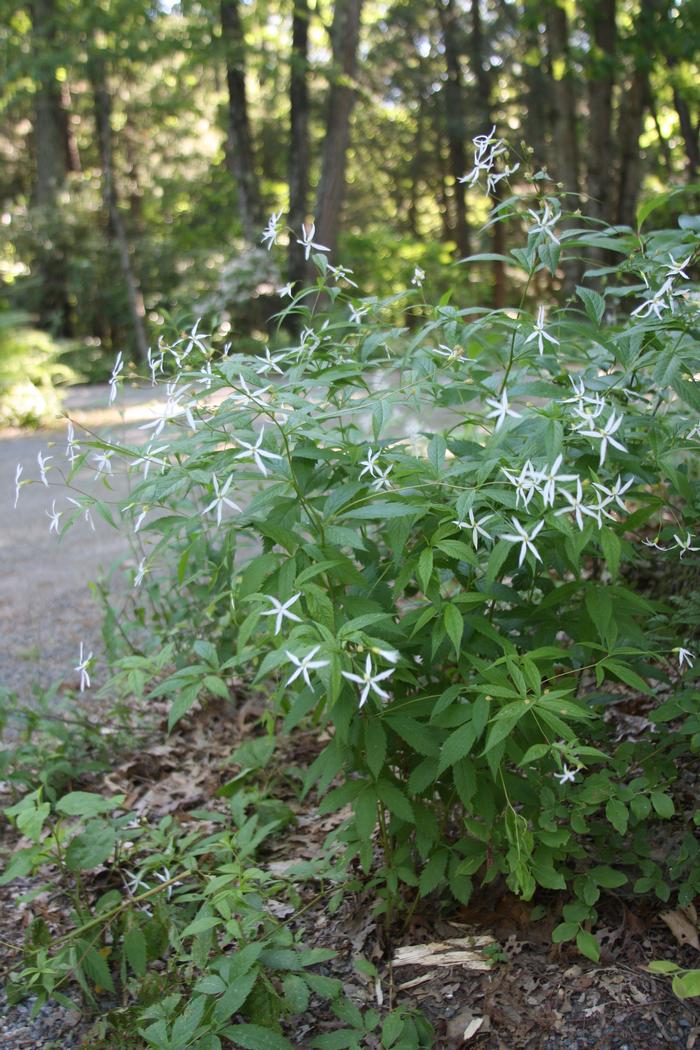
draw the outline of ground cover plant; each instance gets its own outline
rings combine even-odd
[[[68,478],[73,504],[52,503],[49,528],[88,527],[95,513],[133,535],[130,614],[119,613],[119,632],[134,648],[115,657],[114,685],[146,706],[167,700],[170,732],[199,707],[248,685],[265,692],[254,768],[282,737],[312,727],[320,748],[299,779],[299,795],[320,797],[319,815],[338,814],[323,857],[328,879],[362,884],[390,940],[430,896],[443,909],[468,904],[479,887],[503,884],[526,902],[558,893],[562,912],[551,936],[595,961],[601,956],[596,930],[605,893],[648,895],[686,910],[700,889],[694,763],[700,740],[695,642],[697,627],[700,411],[697,292],[692,281],[700,240],[697,221],[685,216],[675,229],[645,230],[660,197],[639,210],[637,229],[604,227],[573,216],[542,172],[527,177],[494,132],[476,138],[470,184],[503,189],[518,170],[518,181],[490,218],[522,232],[523,244],[502,258],[520,295],[518,306],[497,310],[430,300],[431,275],[416,268],[410,288],[388,298],[360,296],[355,274],[330,262],[312,224],[288,231],[274,214],[262,236],[269,248],[289,236],[300,243],[316,275],[309,287],[290,286],[262,354],[244,354],[206,334],[204,322],[149,354],[151,381],[167,385],[163,409],[143,426],[149,444],[129,448],[69,430],[65,468],[41,458],[39,479],[17,475],[17,486]],[[184,998],[142,1008],[138,1032],[152,1046],[288,1046],[277,1020],[317,988],[306,970],[320,959],[268,922],[265,900],[281,890],[266,874],[245,875],[247,860],[284,815],[266,824],[257,799],[232,783],[229,825],[177,845],[178,872],[159,879],[186,908],[168,920],[166,943],[188,973],[202,975]],[[74,793],[53,800],[41,788],[25,794],[6,813],[33,842],[15,855],[5,879],[26,875],[49,862],[73,872],[120,863],[121,844],[139,837],[123,798]],[[164,894],[151,876],[171,856],[151,844],[138,872],[144,893],[108,898],[88,918],[76,897],[77,932],[57,964],[49,945],[16,982],[52,994],[55,969],[105,990],[114,979],[94,944],[76,948],[87,925],[123,945],[118,965],[142,978],[158,954],[134,917],[140,905]],[[336,1008],[352,1033],[318,1047],[370,1045],[380,1016],[359,1017],[339,999]],[[426,1027],[400,1013],[380,1036],[386,1046],[425,1046]],[[583,257],[589,269],[563,306],[551,305],[551,284]],[[632,699],[645,716],[643,732],[622,734],[610,713]],[[659,564],[678,583],[672,596],[658,595],[648,581]],[[260,1011],[248,998],[255,987],[288,1004]],[[86,471],[105,483],[104,499],[85,494],[80,480]],[[92,654],[80,650],[76,667],[81,688],[89,684]],[[120,356],[113,370],[110,397],[117,400],[125,366]],[[240,970],[225,944],[262,962]],[[130,477],[127,497],[115,495],[110,484],[123,471]],[[286,960],[283,998],[271,959]],[[67,841],[66,817],[87,822]],[[189,955],[182,941],[206,935]]]

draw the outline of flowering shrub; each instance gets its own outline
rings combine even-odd
[[[150,357],[153,382],[168,371],[167,397],[159,414],[144,426],[150,440],[146,450],[69,437],[70,477],[88,468],[107,485],[119,469],[129,471],[133,486],[117,507],[138,548],[132,575],[141,623],[152,600],[154,622],[166,625],[178,667],[151,692],[172,697],[171,726],[206,694],[227,695],[229,679],[242,676],[269,689],[269,722],[288,732],[305,720],[322,727],[327,743],[306,778],[324,794],[323,812],[351,807],[339,838],[374,879],[381,911],[444,887],[459,901],[499,876],[527,900],[540,888],[571,891],[555,936],[597,959],[596,905],[602,889],[624,886],[687,902],[700,890],[698,847],[689,826],[700,821],[675,783],[700,743],[700,720],[693,668],[692,616],[675,615],[647,586],[650,564],[672,577],[698,564],[700,404],[697,298],[690,281],[700,239],[691,222],[675,230],[640,232],[651,206],[639,213],[640,231],[574,228],[539,174],[501,204],[494,219],[524,229],[524,244],[502,259],[519,291],[519,305],[502,311],[427,301],[431,278],[418,269],[399,301],[413,321],[409,328],[394,325],[398,299],[361,298],[352,273],[329,262],[311,224],[298,237],[319,274],[312,288],[284,288],[285,307],[277,316],[276,348],[258,356],[216,350],[199,330]],[[565,257],[590,253],[619,261],[590,271],[566,306],[548,308],[539,297]],[[512,176],[516,167],[500,168],[503,143],[484,135],[477,142],[470,184]],[[640,735],[620,734],[607,711],[632,698],[647,719]],[[650,842],[650,823],[671,818],[680,807],[683,823],[662,862]],[[60,527],[97,509],[112,521],[115,508],[83,494]],[[150,662],[130,657],[120,672],[143,692]],[[263,235],[270,248],[283,232],[276,214]],[[295,335],[285,338],[285,321],[293,315]]]

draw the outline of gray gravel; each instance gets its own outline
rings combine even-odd
[[[30,999],[9,1008],[4,992],[0,991],[0,1045],[3,1050],[71,1050],[80,1046],[86,1026],[77,1001],[75,1011],[54,1003],[46,1003],[33,1018],[32,1011],[35,1004],[35,999]]]
[[[61,478],[65,471],[65,425],[57,421],[57,427],[33,432],[0,430],[0,685],[17,694],[20,702],[31,700],[34,686],[46,687],[55,682],[75,688],[78,684],[77,665],[80,642],[95,653],[96,662],[93,689],[101,682],[101,613],[89,587],[101,573],[130,555],[126,538],[95,515],[95,532],[81,519],[62,538],[50,533],[47,512],[55,498],[57,510],[73,510],[65,497],[70,494]],[[138,425],[150,416],[155,393],[149,388],[121,392],[117,409],[107,410],[107,386],[89,386],[70,390],[64,408],[94,433],[140,444],[144,436]],[[17,508],[13,509],[15,468],[19,462],[24,468],[23,478],[39,479],[37,453],[51,454],[48,489],[41,484],[23,485]],[[113,495],[101,488],[109,499],[126,490],[124,480],[118,477],[113,482]]]

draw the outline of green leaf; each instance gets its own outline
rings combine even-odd
[[[487,737],[483,752],[484,756],[508,737],[521,719],[532,709],[530,705],[520,701],[517,701],[501,709],[496,717],[492,722]]]
[[[397,786],[386,780],[379,780],[377,783],[377,793],[381,801],[386,805],[389,810],[401,819],[409,823],[414,823],[414,815],[410,803]]]
[[[147,967],[147,946],[145,937],[139,926],[133,925],[127,931],[124,936],[124,951],[129,964],[136,975],[142,977],[145,975]]]
[[[650,795],[651,803],[656,813],[664,819],[669,819],[675,814],[675,805],[672,797],[665,793],[660,791],[652,791]]]
[[[308,986],[302,978],[294,974],[287,974],[283,980],[282,985],[285,1000],[290,1010],[294,1013],[304,1013],[308,1007],[310,995]]]
[[[396,1042],[402,1033],[404,1028],[404,1019],[402,1014],[398,1011],[393,1011],[385,1017],[382,1027],[381,1034],[383,1047],[389,1050]]]
[[[531,764],[537,761],[549,753],[551,749],[551,745],[542,743],[538,743],[528,748],[518,763],[519,767]]]
[[[214,1016],[219,1023],[223,1023],[242,1008],[251,993],[259,976],[257,967],[250,972],[239,975],[231,982],[222,996],[217,1002],[214,1009]]]
[[[698,996],[700,996],[700,969],[690,970],[680,975],[674,977],[672,983],[672,989],[677,996],[682,999]]]
[[[371,719],[366,722],[364,727],[365,743],[367,765],[375,778],[379,776],[384,764],[387,748],[387,741],[386,734],[381,723],[378,719]]]
[[[577,286],[576,291],[584,306],[586,312],[591,321],[599,325],[605,311],[605,300],[599,293],[591,289],[580,286]]]
[[[446,740],[441,750],[438,769],[438,773],[442,773],[446,769],[469,754],[475,741],[475,730],[470,722],[457,728]]]
[[[82,965],[86,974],[93,982],[96,987],[111,992],[115,991],[111,974],[104,956],[93,946],[82,940],[77,942],[78,957],[82,959]]]
[[[105,799],[100,795],[83,791],[74,791],[62,797],[56,804],[56,809],[64,815],[71,816],[94,817],[113,810],[123,803],[125,795],[115,795],[110,799]]]
[[[451,604],[447,604],[444,609],[443,616],[444,623],[448,636],[452,642],[454,647],[456,656],[459,658],[464,625],[461,613],[455,605]]]
[[[621,543],[616,533],[609,526],[604,526],[599,533],[599,539],[602,551],[612,578],[614,579],[618,574],[621,554]]]
[[[633,688],[650,695],[652,691],[642,677],[626,665],[614,659],[606,659],[602,661],[601,666],[609,671],[626,684]]]
[[[626,805],[618,799],[611,799],[607,802],[605,811],[607,819],[618,832],[622,835],[626,834],[629,820],[629,813]]]
[[[449,855],[447,849],[441,849],[432,855],[421,873],[419,880],[419,892],[421,897],[426,896],[436,888],[444,877],[445,872]]]
[[[192,921],[182,930],[181,937],[183,938],[196,935],[208,931],[221,924],[223,920],[217,916],[200,916]]]
[[[596,866],[590,870],[589,875],[597,884],[606,888],[617,888],[625,884],[628,880],[626,875],[608,866]]]
[[[578,922],[563,922],[556,926],[552,933],[552,939],[553,943],[561,943],[572,940],[575,938],[580,928]]]
[[[254,1024],[241,1024],[226,1028],[223,1034],[235,1044],[248,1050],[294,1050],[293,1045],[286,1038],[271,1030]]]
[[[419,582],[424,592],[428,591],[433,569],[433,561],[434,557],[432,548],[426,548],[421,553],[418,561],[417,576]]]
[[[600,947],[594,935],[589,932],[581,929],[576,936],[576,943],[579,950],[584,956],[595,962],[600,961]]]
[[[377,821],[377,796],[373,786],[367,786],[357,797],[353,802],[353,808],[355,815],[355,825],[360,842],[370,840],[375,829]]]
[[[116,833],[113,827],[101,820],[94,820],[87,824],[84,831],[71,840],[66,850],[65,857],[66,865],[70,871],[87,870],[92,869],[102,864],[112,855],[116,842]]]

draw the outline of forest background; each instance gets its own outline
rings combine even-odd
[[[306,278],[303,248],[291,237],[284,273],[259,242],[267,214],[281,210],[295,231],[315,216],[317,241],[332,248],[331,261],[352,268],[361,295],[405,289],[416,266],[429,273],[433,295],[451,291],[461,304],[509,302],[508,270],[502,261],[485,259],[480,267],[460,268],[458,260],[475,253],[507,253],[509,229],[503,222],[482,230],[489,207],[499,203],[459,180],[471,166],[470,139],[495,124],[530,170],[543,169],[564,188],[567,206],[612,224],[632,224],[640,194],[662,192],[695,181],[700,165],[700,78],[698,74],[699,0],[497,0],[389,0],[183,0],[179,3],[132,0],[0,0],[0,328],[5,334],[29,320],[49,337],[72,341],[68,359],[84,378],[106,378],[117,352],[142,361],[157,331],[167,336],[204,315],[220,338],[247,341],[280,303],[279,288]],[[673,201],[655,215],[660,226],[672,219]],[[678,208],[692,210],[687,194]]]

